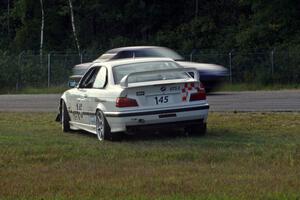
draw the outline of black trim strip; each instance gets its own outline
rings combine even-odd
[[[76,114],[90,115],[95,115],[95,113],[89,112],[85,112],[73,111],[69,111],[69,113]]]
[[[159,115],[159,118],[163,118],[176,117],[176,114],[174,113],[170,113],[172,114],[165,114]]]
[[[109,114],[104,113],[106,117],[127,117],[138,116],[149,115],[164,114],[169,113],[182,112],[191,111],[202,110],[209,109],[209,105],[205,105],[205,106],[192,107],[186,108],[175,109],[167,110],[149,111],[143,112],[125,113],[119,113],[113,114],[115,113]]]

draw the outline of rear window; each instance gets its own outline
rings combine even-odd
[[[165,70],[170,69],[183,68],[174,62],[165,61],[163,62],[152,62],[134,63],[122,65],[117,66],[113,67],[113,72],[115,84],[119,84],[122,78],[127,75],[131,73],[138,72],[148,72],[150,73],[140,75],[132,76],[129,77],[128,81],[129,83],[142,82],[151,81],[164,80],[179,79],[183,79],[190,78],[190,74],[183,72],[171,72],[173,73],[165,72],[153,72],[151,71],[160,70]]]

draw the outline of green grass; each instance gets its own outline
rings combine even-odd
[[[272,84],[268,85],[248,83],[232,83],[234,84],[227,83],[222,84],[217,90],[218,91],[249,91],[268,90],[287,90],[296,89],[300,89],[300,85],[298,84]]]
[[[67,133],[62,133],[59,124],[54,122],[55,114],[29,113],[0,113],[0,199],[152,199],[277,199],[300,199],[300,113],[210,113],[208,123],[209,127],[207,137],[187,137],[182,134],[166,133],[159,135],[130,136],[120,143],[102,142],[97,141],[94,135],[79,132]]]

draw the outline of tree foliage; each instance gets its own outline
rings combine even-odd
[[[98,55],[102,52],[115,47],[137,45],[155,45],[166,46],[187,55],[194,51],[198,53],[192,57],[194,61],[216,63],[232,69],[233,82],[278,83],[299,83],[300,77],[300,53],[300,4],[298,0],[167,0],[160,1],[153,0],[43,0],[44,15],[43,54],[40,58],[36,57],[40,49],[41,22],[42,16],[40,3],[36,0],[0,0],[0,87],[39,86],[46,84],[48,72],[46,68],[50,61],[47,56],[51,54],[52,72],[55,76],[54,84],[60,84],[67,79],[70,69],[73,65],[82,61],[91,61],[95,56],[82,60],[82,55]],[[82,52],[71,58],[67,55],[78,51]],[[69,53],[61,55],[56,51]],[[70,1],[73,5],[70,10]],[[76,26],[76,35],[74,32]]]
[[[253,49],[283,47],[289,48],[299,46],[300,6],[298,0],[258,0],[214,0],[210,1],[200,0],[166,0],[162,1],[152,0],[101,0],[73,0],[74,18],[78,34],[78,39],[82,49],[100,51],[115,47],[129,45],[161,45],[185,51],[191,51],[191,49],[217,49],[221,50],[236,49]],[[35,0],[10,0],[10,12],[9,17],[7,10],[7,0],[0,0],[0,49],[17,51],[30,50],[38,51],[39,47],[40,21],[41,17],[40,6]],[[70,17],[70,10],[67,0],[53,0],[44,2],[45,18],[45,51],[55,51],[76,50]],[[8,18],[10,19],[10,32],[8,28]]]

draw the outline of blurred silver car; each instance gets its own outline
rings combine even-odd
[[[154,57],[165,57],[170,58],[177,62],[180,65],[186,68],[196,68],[201,78],[201,82],[204,86],[207,93],[213,90],[221,84],[224,79],[228,76],[228,70],[222,66],[214,64],[202,63],[184,61],[184,58],[176,52],[170,49],[165,47],[151,46],[134,46],[130,47],[124,47],[112,49],[108,51],[92,62],[103,62],[111,60],[123,59],[128,58]],[[82,67],[87,66],[86,71],[89,65],[87,63],[86,65],[82,65]],[[76,75],[74,72],[74,76],[79,75],[78,72]],[[81,65],[80,68],[81,70]]]

